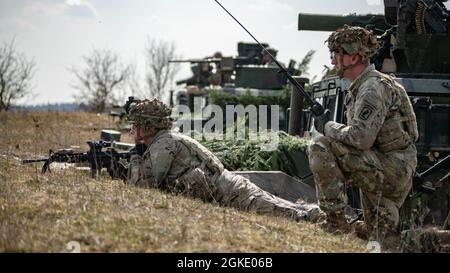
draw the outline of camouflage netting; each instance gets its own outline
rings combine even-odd
[[[129,114],[128,119],[131,123],[135,124],[147,129],[151,127],[162,129],[166,129],[172,127],[173,120],[170,116],[172,112],[170,108],[158,99],[152,100],[142,100],[136,103],[131,105]]]
[[[307,140],[289,135],[282,131],[278,132],[279,140],[279,144],[277,149],[273,151],[261,151],[261,146],[265,141],[235,140],[231,140],[219,141],[215,140],[207,141],[204,140],[200,142],[213,152],[217,156],[228,170],[235,171],[282,171],[297,178],[299,174],[299,168],[301,168],[301,163],[308,163],[306,162],[298,162],[298,156],[304,158],[306,149],[309,143]]]
[[[376,35],[364,28],[345,25],[343,27],[338,29],[330,35],[326,42],[328,45],[330,52],[341,52],[342,49],[348,53],[352,54],[356,53],[363,57],[364,60],[368,60],[372,56],[374,55],[378,47]]]

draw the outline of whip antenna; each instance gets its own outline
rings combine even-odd
[[[315,101],[306,93],[304,89],[292,76],[275,58],[243,25],[217,0],[214,0],[219,6],[239,24],[257,43],[272,59],[276,65],[280,68],[280,72],[284,73],[289,81],[296,87],[294,89],[298,90],[306,100],[306,101],[310,106],[310,110],[315,116],[319,116],[323,114],[324,112],[322,105]]]

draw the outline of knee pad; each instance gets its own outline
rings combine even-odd
[[[333,167],[336,165],[336,160],[330,149],[320,143],[315,143],[309,146],[309,155],[308,153],[309,164],[310,168],[313,173],[328,171]]]

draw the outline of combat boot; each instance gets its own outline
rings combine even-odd
[[[365,222],[360,220],[357,220],[351,224],[353,231],[357,237],[364,240],[368,240],[369,238],[369,231],[367,226]]]

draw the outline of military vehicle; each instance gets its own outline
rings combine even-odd
[[[413,190],[408,201],[405,205],[409,215],[416,214],[418,220],[415,224],[433,224],[448,229],[450,202],[449,182],[450,178],[450,53],[450,14],[444,3],[448,0],[384,0],[385,15],[325,15],[300,13],[298,17],[298,31],[334,31],[345,24],[366,27],[378,35],[381,46],[371,60],[379,71],[395,75],[397,81],[404,86],[409,95],[416,114],[420,136],[416,144],[419,162]],[[351,82],[337,77],[329,77],[312,84],[312,97],[332,112],[333,120],[346,124],[345,115],[344,97]],[[295,118],[304,122],[292,134],[302,135],[306,133],[313,133],[312,116],[294,107],[291,111]],[[349,189],[350,201],[354,207],[359,207],[358,190]],[[300,95],[297,99],[301,103],[302,98]]]
[[[201,98],[203,107],[209,103],[210,96],[212,92],[221,95],[226,94],[230,95],[224,99],[233,100],[230,96],[238,96],[249,95],[257,97],[267,97],[269,101],[274,101],[269,98],[279,98],[287,94],[284,91],[287,84],[287,78],[283,73],[279,73],[279,68],[275,65],[270,64],[271,59],[262,51],[261,46],[256,43],[249,43],[239,42],[237,46],[238,56],[232,57],[224,57],[219,51],[212,56],[200,59],[174,60],[168,61],[176,63],[191,63],[192,76],[186,79],[177,81],[178,89],[171,91],[170,101],[171,107],[179,105],[187,105],[194,111],[194,98]],[[287,128],[285,113],[289,105],[289,96],[287,96],[286,105],[280,105],[280,127],[286,131]],[[292,59],[286,69],[293,75],[300,75],[300,71],[295,68],[296,62]],[[276,50],[272,48],[266,43],[261,44],[276,56]],[[232,100],[226,103],[233,104]],[[209,117],[202,117],[206,120]]]

